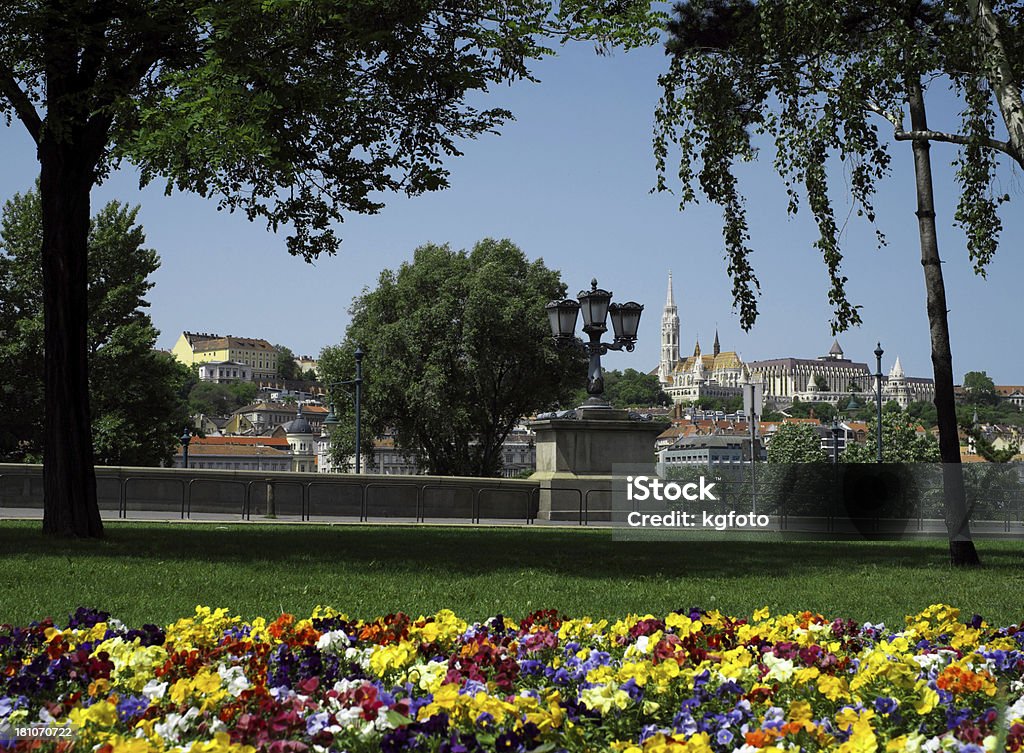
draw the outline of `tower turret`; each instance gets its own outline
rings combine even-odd
[[[679,361],[679,347],[680,325],[677,308],[674,299],[672,274],[669,270],[666,302],[663,312],[661,330],[661,357],[659,367],[659,379],[664,383],[670,382],[672,373]]]

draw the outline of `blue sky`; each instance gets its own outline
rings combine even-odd
[[[679,213],[674,196],[648,193],[656,180],[651,145],[653,114],[659,93],[656,78],[666,65],[661,50],[649,49],[600,57],[587,45],[576,45],[535,67],[541,83],[522,82],[492,90],[485,103],[510,109],[518,118],[494,135],[464,145],[465,156],[450,162],[452,189],[420,198],[386,197],[387,207],[376,216],[351,216],[337,229],[344,242],[338,255],[310,265],[287,254],[283,238],[240,216],[217,212],[212,203],[184,193],[165,198],[161,185],[139,191],[137,175],[129,169],[114,175],[92,195],[94,210],[110,199],[141,204],[140,220],[162,261],[150,293],[151,315],[162,333],[158,345],[169,349],[183,329],[260,337],[312,356],[342,338],[352,298],[375,283],[381,269],[398,267],[423,242],[448,243],[464,249],[483,237],[511,238],[530,256],[560,270],[572,293],[587,286],[594,275],[619,301],[636,300],[646,305],[635,353],[609,355],[606,367],[652,369],[659,359],[659,330],[668,270],[673,270],[685,356],[697,338],[708,349],[717,326],[723,349],[738,351],[744,359],[821,356],[831,346],[826,274],[812,244],[816,236],[810,215],[786,216],[783,187],[770,168],[770,155],[740,171],[750,217],[754,264],[761,281],[760,318],[751,332],[743,333],[733,310],[722,251],[720,211],[706,203]],[[852,216],[843,237],[850,300],[862,306],[863,325],[838,337],[848,357],[873,364],[875,341],[882,340],[886,372],[898,354],[908,375],[931,376],[929,337],[916,223],[910,145],[894,144],[894,174],[882,187],[877,201],[879,225],[888,236],[889,246],[877,250],[870,226]],[[1010,193],[1000,251],[985,280],[975,276],[966,257],[964,234],[953,228],[952,148],[939,144],[932,148],[956,380],[968,370],[986,370],[998,384],[1024,384],[1024,360],[1020,356],[1021,297],[1024,280],[1024,216],[1019,175],[1004,170],[1001,189]],[[31,187],[37,173],[32,143],[17,122],[0,133],[2,198]],[[940,96],[932,98],[931,127],[956,127]],[[842,164],[833,165],[840,221],[849,209],[842,187]]]

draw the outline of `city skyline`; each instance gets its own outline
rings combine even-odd
[[[310,265],[285,253],[283,234],[274,235],[240,216],[217,212],[213,203],[191,195],[164,196],[162,182],[139,192],[134,170],[121,170],[93,193],[93,212],[112,199],[143,206],[138,217],[162,262],[149,298],[161,348],[169,349],[183,330],[264,338],[311,357],[343,338],[350,302],[365,287],[373,287],[381,270],[409,260],[415,247],[431,241],[465,249],[484,237],[510,238],[529,256],[560,270],[572,296],[594,277],[620,301],[635,300],[645,305],[635,354],[609,354],[605,367],[649,371],[659,363],[660,319],[668,270],[673,270],[681,325],[680,350],[687,355],[698,337],[706,348],[718,330],[723,349],[735,350],[747,361],[787,356],[812,358],[825,354],[832,343],[824,266],[811,246],[816,232],[807,211],[788,219],[781,183],[771,171],[769,153],[742,171],[751,224],[752,259],[762,284],[761,315],[752,332],[743,334],[731,306],[731,287],[722,258],[720,212],[705,202],[680,214],[674,196],[648,193],[656,180],[650,142],[658,75],[665,67],[665,56],[655,48],[601,58],[588,45],[575,45],[536,67],[540,84],[521,83],[491,92],[485,103],[511,109],[519,119],[502,127],[502,133],[462,145],[465,156],[451,162],[451,189],[413,199],[385,196],[387,207],[377,216],[351,216],[337,229],[344,242],[338,255]],[[890,144],[895,174],[882,184],[875,204],[890,245],[877,251],[871,226],[852,217],[844,230],[843,245],[851,301],[863,305],[864,326],[837,336],[848,358],[874,366],[874,343],[882,341],[886,374],[898,355],[908,375],[931,376],[924,284],[920,268],[909,145]],[[973,275],[961,232],[953,228],[952,147],[934,147],[940,238],[949,304],[955,379],[959,382],[967,370],[985,370],[999,384],[1021,384],[1024,376],[1012,344],[1020,316],[1015,281],[1024,278],[1024,227],[1019,180],[1004,166],[1002,186],[1012,197],[1004,208],[1002,244],[985,281]],[[38,168],[27,133],[16,123],[0,132],[0,146],[8,160],[0,185],[3,199],[32,187]],[[841,189],[843,164],[835,162],[835,202],[841,223],[849,203]],[[944,126],[941,92],[935,92],[934,127]]]

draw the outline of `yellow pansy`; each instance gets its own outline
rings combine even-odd
[[[621,666],[616,674],[617,680],[622,683],[634,678],[637,685],[643,687],[647,682],[651,674],[652,668],[651,662],[643,661],[638,662],[624,662]]]
[[[816,667],[803,667],[796,670],[793,675],[793,680],[796,685],[802,685],[811,682],[820,676],[820,670]]]
[[[403,669],[417,658],[417,646],[410,641],[404,640],[396,643],[384,645],[375,645],[369,659],[370,667],[379,677],[383,677],[387,671]]]
[[[665,621],[667,627],[672,629],[678,635],[684,637],[701,631],[703,627],[703,623],[699,620],[691,620],[689,616],[676,613],[673,613],[668,615]]]
[[[914,700],[913,705],[918,714],[923,716],[927,714],[935,708],[939,701],[939,697],[937,693],[925,684],[923,680],[918,682],[918,686],[916,689],[920,694],[919,698]]]
[[[86,708],[76,707],[72,709],[68,717],[74,727],[83,727],[90,723],[103,727],[110,727],[117,723],[117,713],[116,706],[108,701],[104,700],[95,703]]]
[[[848,696],[848,687],[846,679],[830,675],[823,675],[818,678],[817,685],[818,691],[830,700],[835,701]]]

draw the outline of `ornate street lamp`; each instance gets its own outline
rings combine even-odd
[[[881,348],[879,341],[874,352],[877,361],[876,382],[876,393],[877,415],[876,437],[877,453],[877,463],[881,464],[883,459],[882,452],[882,382],[881,359],[884,352]]]
[[[188,458],[189,446],[191,439],[191,433],[188,427],[186,426],[180,438],[179,438],[183,448],[183,462],[182,467],[188,469]]]
[[[590,357],[587,386],[588,398],[582,407],[611,408],[610,404],[603,398],[604,383],[600,360],[600,356],[611,350],[632,352],[635,347],[640,318],[643,308],[641,304],[632,301],[622,304],[611,304],[612,293],[597,287],[596,277],[591,283],[591,289],[580,291],[576,301],[565,299],[551,302],[546,305],[553,337],[560,346],[580,341],[575,336],[576,319],[579,312],[583,314],[583,332],[589,336],[589,342],[582,342],[583,351]],[[607,330],[606,319],[611,315],[614,338],[613,343],[601,343],[601,337]]]
[[[355,432],[355,474],[361,474],[361,389],[363,380],[361,363],[365,354],[358,345],[354,354],[356,368],[356,375],[354,380],[347,380],[330,382],[324,385],[328,389],[334,386],[347,385],[354,385],[354,398],[356,415]],[[329,433],[340,422],[334,410],[335,405],[332,397],[329,403],[329,412],[324,421]]]

